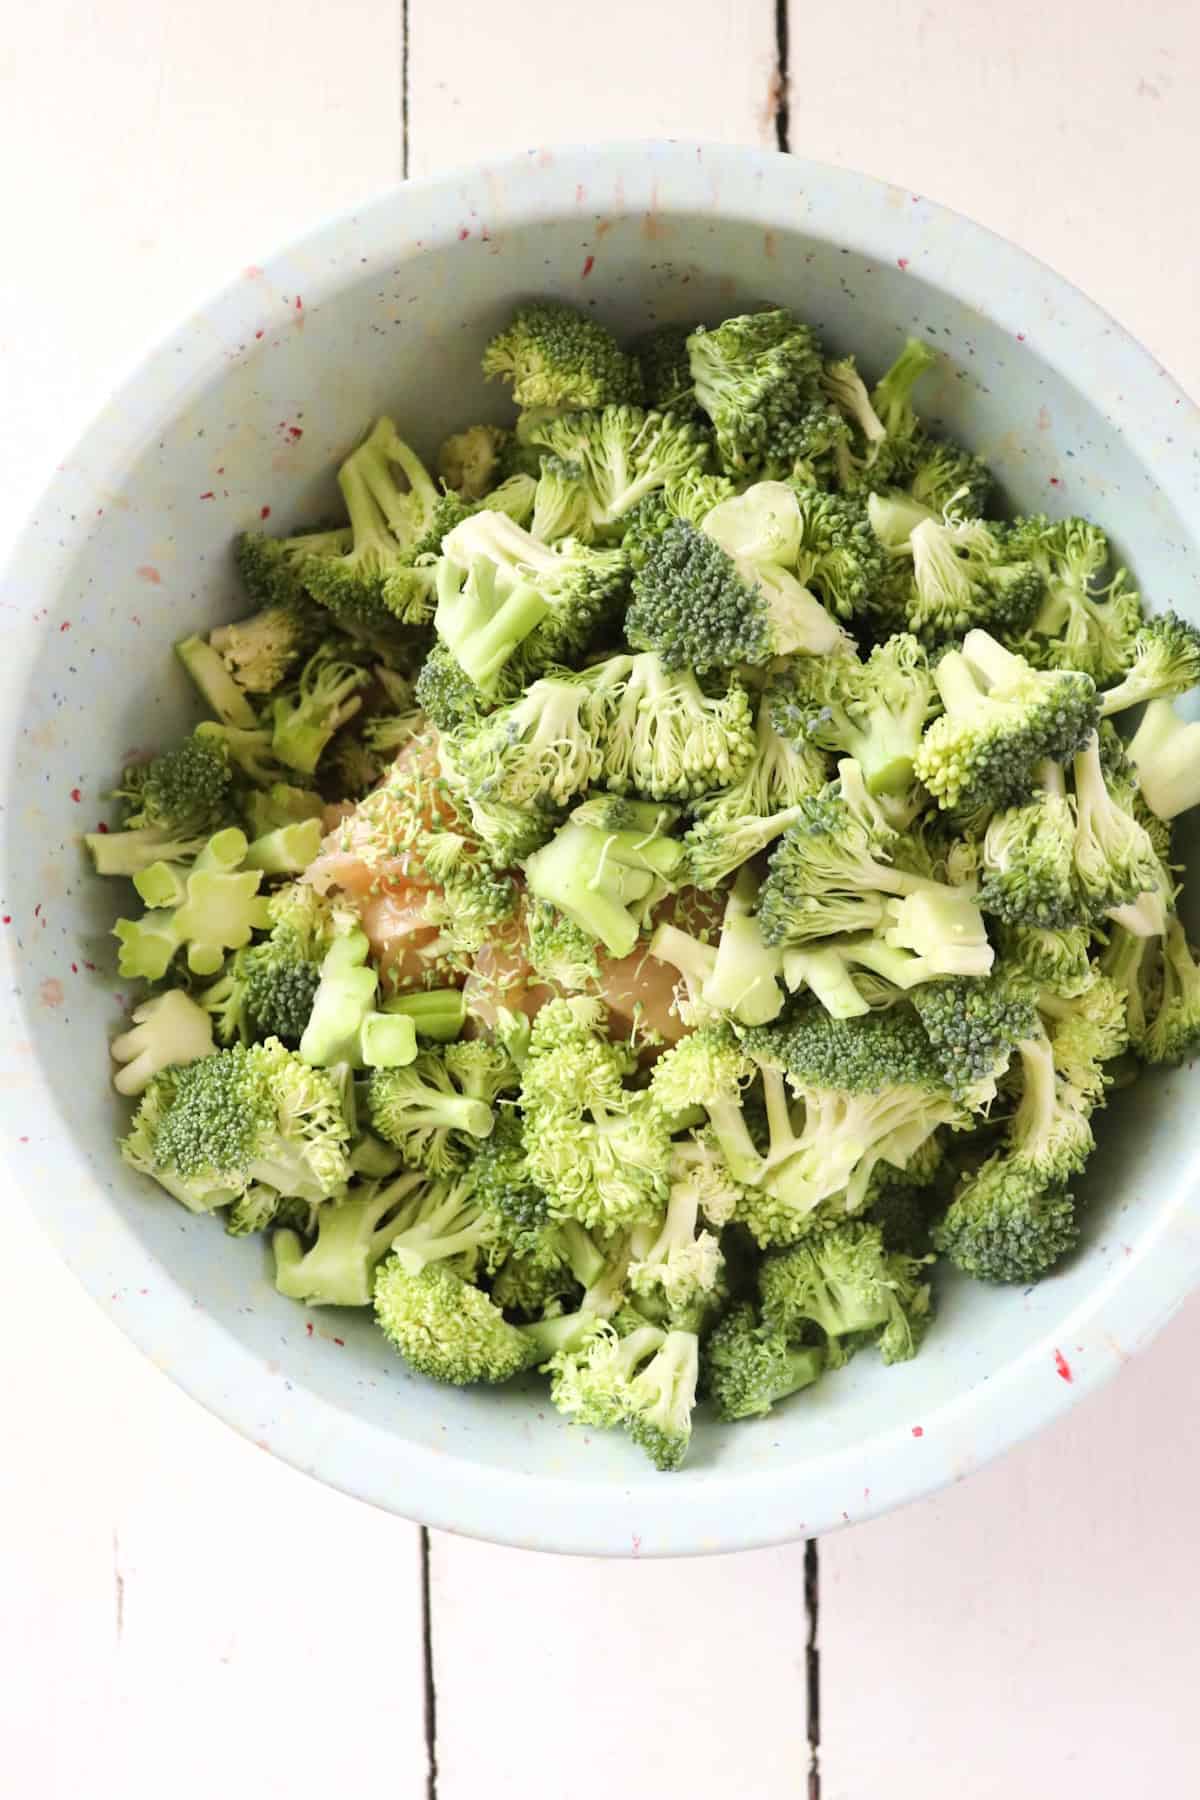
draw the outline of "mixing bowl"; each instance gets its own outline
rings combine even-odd
[[[193,699],[170,653],[174,638],[245,611],[229,552],[235,533],[264,521],[281,530],[328,514],[336,497],[331,472],[371,416],[386,409],[427,453],[451,426],[506,414],[505,394],[478,376],[480,347],[522,296],[558,294],[626,334],[657,320],[714,319],[770,301],[791,305],[874,376],[913,331],[944,353],[921,395],[922,414],[985,455],[1016,508],[1087,512],[1109,529],[1151,602],[1197,617],[1198,414],[1151,358],[1085,298],[1022,252],[911,192],[792,158],[697,144],[551,150],[402,188],[243,274],[145,360],[62,464],[12,557],[3,585],[4,834],[0,937],[8,960],[0,1080],[13,1179],[91,1295],[171,1378],[242,1433],[316,1477],[410,1518],[517,1545],[613,1555],[726,1551],[808,1535],[879,1512],[960,1477],[1090,1393],[1164,1322],[1193,1285],[1200,1257],[1194,1073],[1184,1068],[1116,1098],[1099,1122],[1101,1148],[1087,1179],[1082,1250],[1060,1274],[1023,1293],[939,1278],[940,1319],[917,1360],[888,1370],[867,1354],[763,1421],[724,1428],[702,1419],[684,1472],[658,1476],[620,1436],[567,1427],[536,1384],[460,1393],[411,1376],[362,1313],[306,1311],[274,1293],[263,1239],[229,1239],[214,1218],[192,1216],[121,1164],[114,1142],[125,1115],[109,1085],[105,1042],[121,1012],[110,928],[123,891],[88,877],[79,838],[106,813],[105,795],[131,751],[168,743],[190,720]]]

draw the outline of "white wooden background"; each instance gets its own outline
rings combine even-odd
[[[1200,1790],[1196,1389],[1200,1309],[1194,1302],[1137,1364],[1055,1433],[939,1498],[821,1543],[701,1562],[645,1565],[544,1558],[422,1532],[322,1489],[245,1444],[181,1396],[97,1316],[45,1247],[14,1193],[5,1209],[0,1297],[7,1368],[0,1395],[0,1791],[16,1800],[319,1799],[354,1788],[403,1800],[636,1796],[936,1800],[1111,1800]],[[8,9],[0,52],[0,162],[6,246],[0,296],[0,534],[5,535],[116,374],[202,294],[309,223],[402,179],[534,142],[683,133],[785,148],[885,176],[968,212],[1043,257],[1109,307],[1197,394],[1195,175],[1200,138],[1200,21],[1192,0],[929,0],[843,0],[836,6],[769,0],[526,0],[505,9],[488,0],[47,0]]]

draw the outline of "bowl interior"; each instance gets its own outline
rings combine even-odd
[[[125,1117],[108,1084],[104,1042],[121,1016],[110,927],[127,891],[88,878],[78,837],[107,814],[104,795],[131,752],[164,746],[188,723],[193,702],[170,652],[175,637],[244,612],[229,549],[236,532],[264,521],[281,532],[335,512],[332,470],[372,416],[387,409],[424,452],[464,422],[506,416],[505,392],[479,379],[479,350],[519,297],[553,292],[588,307],[622,334],[661,320],[715,319],[769,300],[791,305],[874,375],[912,331],[929,337],[944,359],[921,393],[921,412],[985,455],[1016,510],[1084,511],[1108,528],[1153,604],[1198,615],[1193,547],[1147,456],[1116,424],[1127,344],[1114,329],[1112,361],[1098,350],[1088,383],[1057,365],[1065,289],[1022,259],[1031,330],[1023,342],[1003,298],[989,317],[970,298],[984,235],[931,209],[910,221],[913,246],[933,243],[929,266],[884,254],[908,197],[863,182],[808,206],[680,195],[645,205],[568,200],[569,170],[552,205],[488,204],[489,180],[418,190],[246,277],[173,340],[65,467],[36,518],[7,598],[37,611],[37,656],[15,699],[4,898],[22,1021],[4,1062],[22,1179],[87,1285],[114,1306],[186,1387],[300,1463],[398,1510],[520,1541],[620,1549],[633,1521],[653,1517],[646,1548],[723,1548],[820,1527],[874,1506],[865,1488],[903,1498],[1019,1433],[1026,1387],[1009,1379],[1035,1362],[1051,1388],[1058,1379],[1046,1346],[1101,1359],[1103,1295],[1176,1224],[1197,1155],[1183,1118],[1195,1078],[1181,1070],[1119,1097],[1099,1121],[1100,1152],[1085,1182],[1084,1247],[1064,1273],[1024,1295],[939,1278],[940,1320],[916,1362],[886,1371],[868,1356],[767,1420],[730,1430],[701,1421],[688,1468],[664,1487],[620,1437],[566,1429],[536,1384],[460,1394],[411,1377],[362,1314],[306,1312],[274,1294],[265,1243],[227,1238],[216,1220],[193,1217],[121,1166],[113,1143]],[[1010,1384],[1009,1419],[980,1433],[973,1403],[982,1383]],[[461,1509],[430,1498],[429,1458],[464,1494],[482,1485],[491,1498]],[[943,1445],[925,1466],[912,1431],[941,1421]],[[605,1523],[574,1523],[598,1505]]]

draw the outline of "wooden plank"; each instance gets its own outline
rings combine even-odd
[[[1131,1792],[1189,1792],[1200,1755],[1194,1620],[1200,1590],[1195,1548],[1200,1442],[1194,1427],[1194,1373],[1200,1353],[1200,1303],[1193,1302],[1113,1384],[1048,1435],[925,1504],[823,1540],[820,1546],[821,1800],[855,1800],[879,1790],[883,1766],[889,1800],[963,1794],[974,1800],[1009,1800],[1015,1794],[1125,1800]]]
[[[438,1800],[521,1800],[567,1793],[574,1800],[607,1800],[618,1791],[676,1797],[761,1796],[763,1800],[797,1800],[807,1792],[808,1751],[805,1700],[804,1546],[693,1561],[643,1563],[543,1556],[432,1534],[433,1643],[438,1725]]]
[[[488,0],[462,0],[451,6],[432,0],[411,0],[408,110],[410,171],[421,175],[550,143],[593,143],[616,139],[685,136],[762,145],[775,144],[775,11],[773,0],[708,0],[700,6],[679,0],[615,0],[598,11],[578,14],[553,0],[530,0],[502,19]]]
[[[957,0],[956,5],[892,7],[879,0],[855,0],[834,9],[790,0],[790,148],[799,155],[860,169],[960,210],[1027,248],[1074,281],[1139,337],[1193,394],[1200,393],[1200,346],[1190,326],[1193,254],[1186,225],[1194,213],[1195,94],[1200,77],[1200,17],[1187,0],[1156,0],[1150,9],[1111,7],[1101,17],[1087,0],[1047,6],[1039,0]]]
[[[248,1445],[177,1392],[96,1312],[10,1194],[0,1284],[10,1368],[0,1399],[5,1478],[0,1487],[0,1719],[7,1792],[54,1800],[95,1792],[151,1800],[168,1787],[181,1800],[227,1791],[303,1800],[343,1788],[379,1788],[415,1797],[425,1786],[420,1546],[416,1528],[333,1494]],[[11,278],[0,289],[5,428],[0,435],[0,540],[8,540],[53,464],[127,363],[208,291],[320,216],[393,183],[401,173],[399,0],[346,0],[335,20],[272,0],[209,0],[149,11],[135,0],[53,0],[8,19],[0,64],[0,155],[17,178],[5,188]],[[105,1080],[102,1046],[83,1047]]]

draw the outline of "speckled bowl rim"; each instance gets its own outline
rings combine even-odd
[[[1106,1341],[1121,1351],[1083,1359],[1070,1379],[1047,1379],[1056,1343],[1040,1339],[989,1379],[925,1414],[920,1437],[907,1421],[812,1463],[800,1484],[794,1471],[719,1474],[628,1489],[617,1483],[521,1475],[415,1446],[305,1389],[281,1401],[279,1385],[252,1353],[198,1307],[115,1211],[106,1223],[114,1290],[151,1290],[135,1311],[86,1277],[66,1223],[43,1205],[35,1216],[111,1320],[186,1392],[252,1442],[346,1493],[436,1527],[526,1548],[603,1555],[707,1554],[775,1544],[862,1520],[937,1490],[1038,1431],[1093,1392],[1170,1318],[1200,1277],[1200,1208],[1186,1195],[1160,1214],[1130,1255],[1103,1273],[1084,1304],[1054,1326],[1058,1339]],[[1197,498],[1183,459],[1165,459],[1155,425],[1168,403],[1195,429],[1197,411],[1157,362],[1095,304],[1037,260],[978,225],[923,198],[920,236],[888,184],[856,173],[758,150],[687,141],[633,142],[597,147],[553,147],[406,185],[322,225],[267,261],[263,272],[285,292],[294,261],[303,259],[306,304],[332,295],[348,278],[347,242],[370,264],[393,264],[406,216],[433,198],[444,224],[422,238],[426,250],[450,246],[465,205],[484,211],[501,187],[509,226],[568,214],[580,183],[619,185],[626,213],[706,211],[781,228],[795,226],[904,269],[966,302],[1018,339],[1026,335],[1032,291],[1070,317],[1070,330],[1038,335],[1037,354],[1083,393],[1092,391],[1100,361],[1113,376],[1111,420],[1185,519]],[[71,460],[102,469],[134,425],[148,430],[225,366],[223,344],[246,341],[257,323],[257,298],[238,280],[201,310],[212,332],[172,331],[117,389],[78,443]],[[46,556],[30,525],[18,540],[0,585],[19,602],[7,630],[0,698],[9,727],[4,752],[5,796],[11,795],[21,702],[46,631],[29,575]],[[18,1191],[28,1182],[17,1134],[39,1139],[39,1176],[101,1191],[78,1146],[63,1134],[59,1108],[38,1065],[32,1085],[0,1098],[7,1160]],[[84,545],[88,521],[72,521],[67,477],[59,470],[34,512],[57,516],[62,554],[44,580],[49,602],[57,598],[57,574]],[[0,1018],[11,1042],[27,1036],[18,969],[0,996]]]

